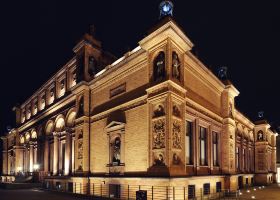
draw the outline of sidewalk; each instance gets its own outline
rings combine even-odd
[[[241,191],[240,199],[253,199],[270,200],[280,200],[280,185],[274,184],[274,185],[262,187],[255,186],[255,187],[250,188],[247,190],[244,189],[242,190]]]

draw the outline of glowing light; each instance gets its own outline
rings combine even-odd
[[[112,66],[115,66],[116,65],[125,59],[124,55],[123,57],[120,58],[113,63],[112,62]]]
[[[255,196],[251,196],[252,199],[255,199]]]
[[[36,172],[39,168],[40,167],[39,164],[34,164],[34,169]]]
[[[97,77],[103,74],[106,70],[107,69],[104,69],[102,70],[95,75],[95,77]]]
[[[168,5],[164,5],[163,7],[163,11],[166,12],[168,12],[170,10],[170,6]]]
[[[19,171],[22,171],[22,167],[17,167],[18,172]]]
[[[134,53],[140,50],[142,48],[139,46],[137,47],[130,52],[133,53]]]
[[[250,190],[247,190],[247,193],[250,193]]]
[[[254,188],[254,191],[256,191],[256,188]]]

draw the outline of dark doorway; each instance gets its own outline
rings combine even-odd
[[[121,190],[120,192],[121,188],[120,185],[114,184],[110,184],[109,186],[109,190],[110,198],[120,198]]]
[[[244,177],[240,176],[238,178],[238,185],[239,189],[243,188],[243,178]]]

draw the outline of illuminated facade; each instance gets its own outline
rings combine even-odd
[[[222,189],[234,189],[253,182],[257,184],[269,184],[276,181],[276,135],[265,121],[252,122],[235,108],[235,99],[240,93],[229,81],[221,81],[201,62],[192,53],[192,42],[169,16],[161,16],[162,18],[146,37],[139,42],[139,46],[116,61],[112,55],[102,50],[101,43],[90,34],[86,34],[74,48],[75,56],[25,102],[19,107],[15,107],[17,127],[6,136],[2,138],[4,146],[3,155],[3,176],[38,171],[41,178],[50,183],[61,182],[95,183],[164,186],[194,186],[198,189],[209,183],[212,190],[219,182]]]

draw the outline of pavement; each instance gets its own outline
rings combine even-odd
[[[241,190],[240,200],[241,199],[243,200],[248,199],[246,200],[250,199],[269,200],[280,200],[280,185],[274,184],[274,185],[262,187],[253,187],[246,190],[246,189]]]
[[[85,198],[82,198],[78,197],[68,194],[60,193],[56,192],[52,192],[44,191],[37,189],[32,189],[12,190],[8,190],[0,189],[0,200],[85,200]]]
[[[83,198],[78,196],[74,196],[70,194],[56,192],[42,191],[44,190],[34,189],[10,190],[8,190],[0,189],[0,200],[84,200],[87,198]],[[254,187],[247,189],[245,189],[241,190],[240,200],[250,200],[254,199],[267,200],[280,200],[280,185],[270,185],[272,186],[262,187]]]

